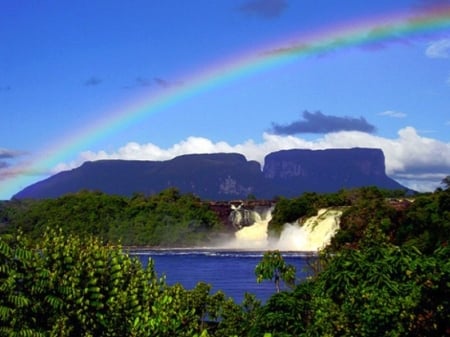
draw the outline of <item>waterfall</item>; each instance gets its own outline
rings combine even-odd
[[[332,238],[339,228],[340,218],[342,214],[342,210],[334,209],[321,209],[316,216],[308,217],[304,223],[301,223],[285,224],[277,244],[279,250],[287,250],[283,247],[289,247],[294,248],[291,250],[310,251],[317,251],[329,244]]]
[[[249,210],[244,210],[238,206],[233,211],[231,216],[237,227],[240,228],[235,234],[235,238],[226,243],[221,245],[221,248],[232,249],[257,250],[265,250],[296,251],[315,252],[327,245],[338,229],[342,210],[338,209],[321,209],[316,216],[309,217],[302,223],[297,222],[293,223],[286,223],[283,228],[279,239],[269,239],[267,233],[268,225],[272,217],[272,213],[273,207],[267,207],[259,209]],[[252,222],[250,225],[250,218]]]
[[[232,210],[229,219],[233,226],[239,229],[235,234],[235,238],[223,245],[223,248],[235,249],[260,250],[264,250],[267,246],[268,237],[267,232],[268,223],[271,221],[273,206],[263,206],[255,207],[252,209],[245,209],[242,204],[236,206],[232,205]]]

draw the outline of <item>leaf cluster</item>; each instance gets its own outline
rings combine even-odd
[[[262,260],[258,264],[255,269],[255,274],[257,278],[258,284],[264,280],[274,280],[277,292],[279,292],[280,288],[279,283],[282,279],[288,286],[292,287],[295,283],[295,267],[286,263],[283,258],[281,254],[278,250],[273,251],[266,251],[263,256]]]

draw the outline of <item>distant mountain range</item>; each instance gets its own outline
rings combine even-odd
[[[18,199],[31,198],[54,198],[69,193],[74,193],[83,189],[100,191],[109,194],[129,196],[135,193],[154,194],[170,187],[175,187],[183,193],[192,193],[205,200],[223,200],[244,199],[251,195],[259,199],[270,199],[276,196],[294,197],[306,192],[316,192],[320,193],[335,192],[340,189],[367,186],[375,186],[386,189],[408,189],[386,175],[384,155],[380,149],[354,148],[350,149],[337,149],[315,150],[296,149],[274,152],[266,155],[263,170],[257,161],[248,161],[243,155],[234,153],[199,154],[183,155],[167,161],[104,160],[88,162],[73,170],[61,172],[25,188],[13,197]]]

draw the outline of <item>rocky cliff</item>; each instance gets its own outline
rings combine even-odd
[[[185,155],[166,161],[140,161],[106,160],[85,163],[78,168],[69,171],[61,172],[49,178],[29,186],[15,195],[14,198],[51,198],[85,189],[101,191],[108,194],[129,195],[136,193],[153,194],[170,187],[176,187],[183,193],[193,193],[205,200],[223,200],[246,199],[250,194],[260,199],[270,199],[276,196],[294,197],[308,191],[315,192],[333,192],[343,188],[351,188],[365,186],[375,186],[388,189],[402,189],[406,188],[385,175],[384,156],[381,150],[373,149],[353,148],[355,149],[303,150],[297,149],[274,152],[266,156],[264,168],[254,161],[248,161],[243,155],[230,153]]]
[[[272,185],[280,189],[281,195],[295,195],[299,191],[332,192],[344,188],[349,188],[365,186],[377,186],[388,189],[396,189],[403,188],[397,182],[386,176],[385,169],[385,161],[383,152],[379,149],[355,148],[351,149],[338,149],[316,150],[298,149],[278,151],[266,156],[263,173],[266,180],[270,181]]]

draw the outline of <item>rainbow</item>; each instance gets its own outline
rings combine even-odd
[[[44,150],[30,162],[19,164],[9,170],[9,175],[0,176],[0,197],[13,195],[17,190],[30,184],[38,173],[47,173],[58,164],[85,150],[97,140],[103,139],[185,99],[226,83],[279,66],[297,61],[302,57],[323,54],[347,48],[394,41],[398,39],[410,38],[450,27],[450,5],[439,5],[420,12],[396,12],[349,22],[308,33],[300,33],[264,46],[258,50],[253,50],[238,54],[183,77],[183,83],[140,98],[122,105],[84,129],[79,130],[64,139],[58,140],[55,146]]]

